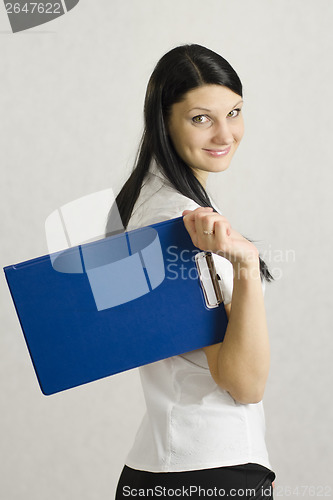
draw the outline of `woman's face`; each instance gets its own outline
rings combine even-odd
[[[184,162],[193,169],[194,173],[204,187],[209,172],[218,172],[226,170],[242,138],[244,130],[243,118],[241,111],[243,101],[240,96],[224,86],[218,85],[204,85],[186,93],[182,101],[172,105],[168,123],[168,133],[177,152]]]

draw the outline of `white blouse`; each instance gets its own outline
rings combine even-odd
[[[265,420],[262,402],[255,404],[242,404],[235,401],[227,391],[221,389],[214,381],[210,373],[206,357],[202,348],[194,351],[149,364],[139,368],[147,409],[136,436],[134,444],[127,457],[126,463],[130,468],[154,472],[173,472],[254,463],[270,468],[265,441]],[[184,209],[192,210],[200,206],[192,200],[177,192],[156,166],[152,164],[132,213],[128,230],[181,216]],[[214,255],[214,262],[218,273],[222,278],[225,303],[231,303],[233,284],[233,269],[231,263],[223,257]]]

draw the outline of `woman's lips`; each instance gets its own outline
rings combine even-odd
[[[219,157],[224,156],[228,154],[231,148],[231,146],[227,147],[229,148],[221,149],[207,149],[203,148],[203,150],[207,152],[210,155],[215,157]]]

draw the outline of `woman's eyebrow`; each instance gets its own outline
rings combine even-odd
[[[201,110],[209,112],[211,112],[211,110],[207,108],[199,107],[195,107],[191,109],[187,112],[190,112],[194,110]]]
[[[236,103],[233,107],[233,109],[238,105],[244,102],[242,98],[241,100]]]
[[[198,106],[193,108],[192,107],[189,111],[188,109],[188,113],[194,110],[200,110],[208,112],[212,112],[212,110],[210,109]],[[242,99],[236,103],[232,108],[233,109],[238,105],[242,103],[243,103],[243,99]]]

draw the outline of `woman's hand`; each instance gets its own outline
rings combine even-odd
[[[237,264],[243,267],[249,265],[258,264],[259,258],[259,254],[257,248],[253,244],[232,228],[228,220],[223,216],[215,212],[209,207],[200,207],[194,210],[187,210],[183,211],[183,218],[185,226],[195,246],[204,251],[209,251],[221,255],[229,260],[233,265]]]

